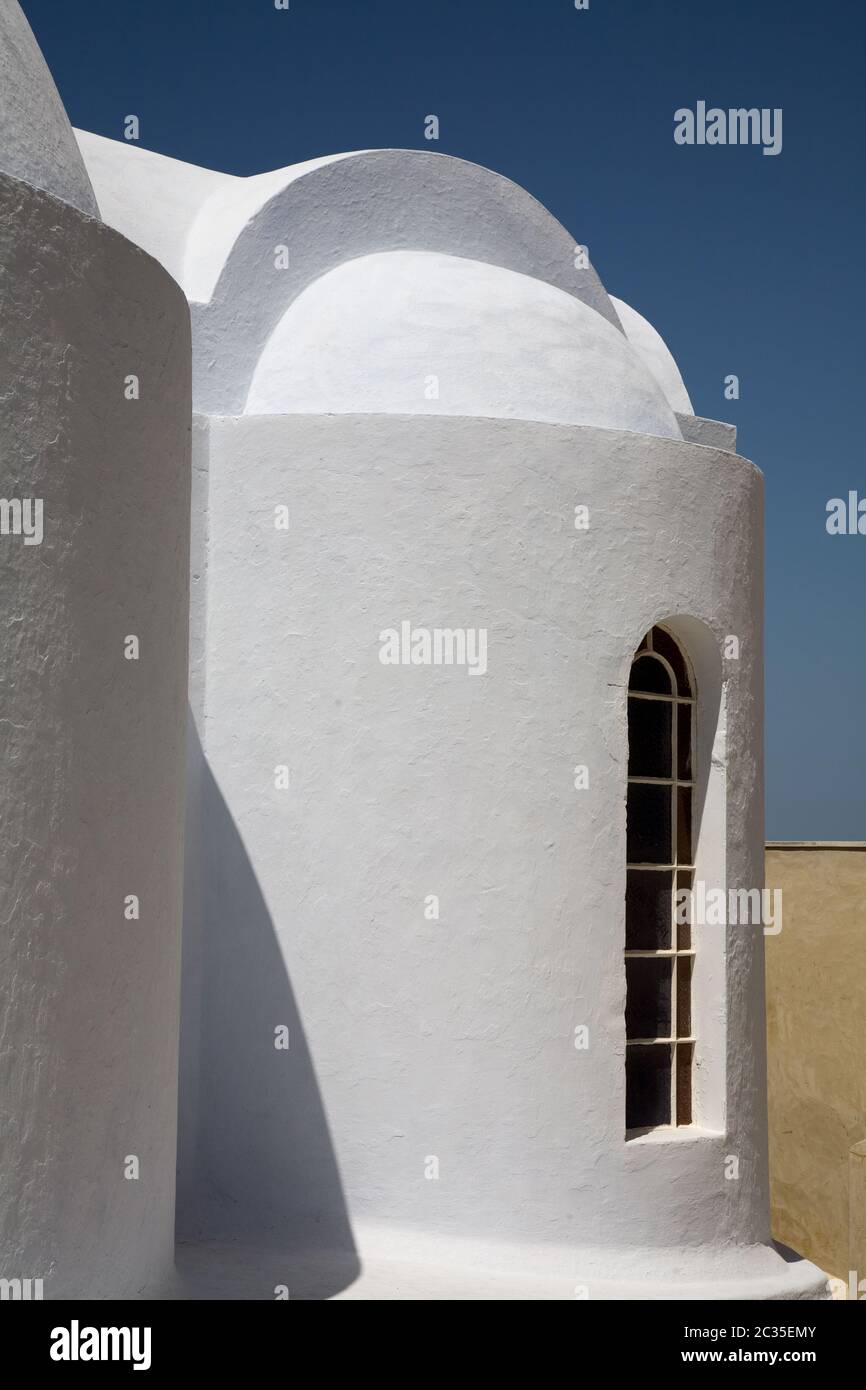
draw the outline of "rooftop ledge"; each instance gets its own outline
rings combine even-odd
[[[866,841],[814,841],[797,840],[793,841],[766,841],[765,849],[793,850],[798,849],[823,850],[841,850],[866,851]]]

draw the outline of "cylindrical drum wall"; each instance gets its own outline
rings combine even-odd
[[[0,175],[0,587],[0,807],[3,970],[0,985],[0,1276],[43,1281],[43,1297],[129,1297],[161,1291],[172,1276],[188,621],[190,344],[188,310],[180,290],[156,262],[113,231],[56,198]]]
[[[761,887],[761,476],[745,459],[705,447],[611,431],[481,419],[269,416],[211,420],[201,465],[209,470],[205,840],[198,1153],[214,1187],[209,1229],[222,1235],[278,1231],[296,1245],[339,1243],[349,1221],[357,1241],[456,1262],[477,1259],[558,1269],[563,1279],[657,1277],[661,1251],[736,1249],[768,1238],[761,926],[720,929],[696,967],[700,1002],[696,1130],[625,1140],[624,907],[626,850],[627,688],[631,655],[652,624],[669,620],[692,658],[705,702],[697,717],[706,809],[702,846],[708,870],[734,887]]]

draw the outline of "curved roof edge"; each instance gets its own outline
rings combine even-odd
[[[422,150],[392,149],[339,153],[241,180],[218,190],[201,208],[188,236],[184,278],[193,301],[214,302],[226,294],[233,275],[242,270],[262,230],[309,231],[306,221],[329,234],[336,253],[318,273],[354,256],[389,249],[432,250],[477,258],[545,280],[584,301],[621,329],[618,316],[593,266],[577,263],[575,240],[536,198],[505,176],[459,157]],[[305,248],[299,244],[288,248],[300,257]]]

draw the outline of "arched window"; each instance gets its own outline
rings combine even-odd
[[[626,1000],[626,1134],[663,1126],[692,1124],[692,1070],[694,1046],[692,1011],[693,948],[690,925],[677,923],[676,892],[692,889],[694,861],[693,828],[695,685],[685,655],[669,632],[656,626],[642,640],[631,666],[628,699],[627,875],[625,944]]]

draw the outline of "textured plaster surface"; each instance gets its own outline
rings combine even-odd
[[[866,936],[866,845],[825,849],[805,846],[767,850],[767,884],[782,891],[784,922],[782,933],[767,940],[767,1014],[770,1086],[770,1150],[774,1233],[847,1283],[851,1268],[866,1279],[866,1240],[856,1234],[866,1232],[866,1163],[849,1158],[851,1148],[866,1141],[866,982],[863,969],[863,943]]]
[[[0,179],[0,443],[5,497],[44,499],[44,541],[28,548],[14,534],[0,537],[0,696],[3,753],[0,804],[4,835],[0,882],[4,944],[0,1002],[0,1252],[2,1277],[44,1278],[45,1297],[124,1297],[160,1290],[172,1264],[177,1085],[189,552],[189,317],[183,296],[159,265],[116,233],[48,194],[3,175]],[[124,920],[124,900],[131,893],[140,898],[140,921]],[[141,400],[124,400],[124,376],[139,375]],[[124,660],[124,639],[132,633],[140,639],[140,661]],[[140,1180],[123,1177],[127,1155],[140,1159]]]
[[[202,849],[198,932],[185,965],[184,1046],[198,1049],[197,1093],[182,1096],[182,1124],[196,1127],[184,1142],[207,1178],[194,1209],[179,1212],[185,1235],[261,1242],[326,1260],[319,1293],[339,1294],[363,1266],[464,1263],[559,1280],[582,1270],[627,1297],[654,1284],[695,1294],[720,1277],[769,1297],[821,1292],[822,1278],[811,1266],[787,1265],[768,1245],[762,938],[758,929],[729,928],[720,1007],[727,1022],[727,1056],[708,1060],[707,1096],[720,1087],[721,1128],[624,1141],[624,963],[626,684],[633,649],[649,625],[679,615],[697,642],[739,634],[742,657],[719,672],[725,689],[706,692],[709,710],[726,709],[727,884],[761,885],[761,476],[732,454],[623,432],[470,419],[281,416],[214,420],[197,432],[198,467],[207,469],[209,501],[201,807]],[[400,624],[487,628],[489,670],[480,678],[461,668],[382,666],[378,634]],[[590,791],[574,791],[574,764],[591,768]],[[590,506],[590,530],[574,531],[575,504]],[[291,531],[274,529],[274,506],[290,506]],[[290,1026],[290,1051],[274,1050],[274,1027]],[[725,1181],[725,1156],[740,1155],[740,1181]],[[290,790],[274,789],[275,764],[289,766]],[[440,897],[440,920],[424,919],[425,895]],[[574,1049],[576,1026],[589,1027],[589,1051]],[[439,1180],[424,1179],[430,1156],[439,1159]]]
[[[295,300],[262,351],[251,385],[245,413],[418,413],[515,418],[594,426],[679,438],[680,429],[659,385],[620,331],[577,298],[541,280],[465,258],[426,252],[386,252],[349,261],[316,281]]]
[[[0,7],[0,171],[44,189],[92,217],[100,216],[87,172],[54,82],[24,14],[16,0],[2,0]]]

